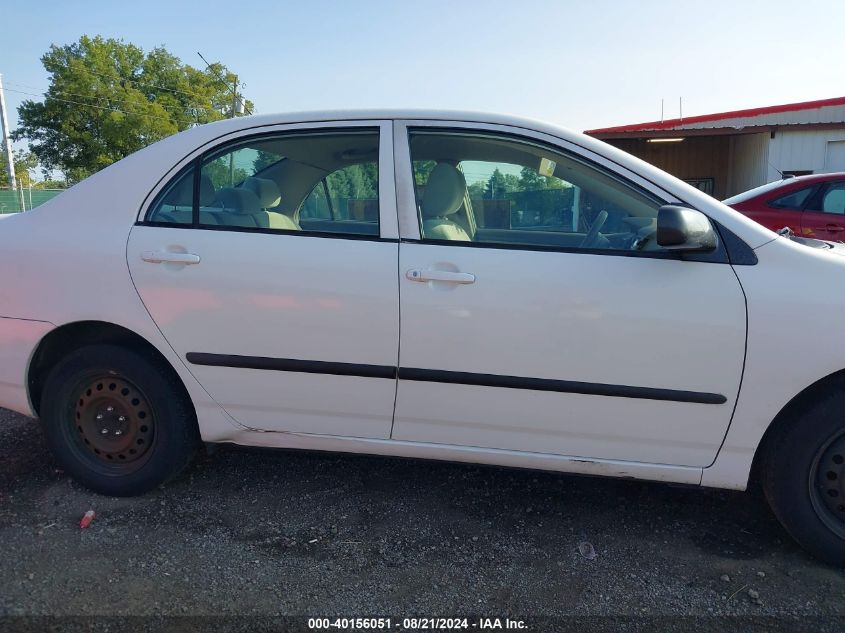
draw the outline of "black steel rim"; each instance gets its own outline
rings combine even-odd
[[[817,452],[811,468],[809,484],[811,500],[815,511],[828,528],[841,538],[845,539],[845,429],[828,440]]]
[[[132,382],[124,378],[106,375],[85,380],[77,391],[73,413],[77,451],[89,464],[111,473],[124,473],[136,470],[146,461],[151,452],[155,435],[155,422],[153,413],[145,396]]]

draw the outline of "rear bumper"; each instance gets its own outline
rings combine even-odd
[[[0,407],[10,409],[31,416],[35,416],[28,396],[27,375],[30,362],[38,344],[47,333],[56,327],[49,322],[0,317]]]

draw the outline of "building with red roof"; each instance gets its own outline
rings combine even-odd
[[[586,134],[596,137],[639,157],[685,180],[720,199],[730,196],[788,175],[797,175],[845,171],[845,97],[764,107],[587,130]]]

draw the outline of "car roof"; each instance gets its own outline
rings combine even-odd
[[[272,122],[289,122],[344,121],[378,119],[414,119],[437,120],[453,120],[498,123],[511,122],[536,123],[541,122],[528,118],[504,113],[464,110],[452,110],[401,108],[394,109],[388,108],[378,108],[374,109],[345,109],[285,112],[251,115],[247,117],[239,117],[235,119],[225,119],[216,123],[231,121],[244,121],[249,120],[256,124],[262,124]]]
[[[791,193],[795,190],[810,187],[818,183],[845,180],[845,172],[834,172],[830,173],[786,177],[781,180],[770,182],[739,193],[727,198],[722,202],[730,206],[763,200],[768,200]]]
[[[183,138],[207,136],[216,136],[241,130],[266,126],[302,123],[341,123],[372,120],[407,120],[450,121],[514,126],[534,130],[563,138],[591,148],[598,147],[601,142],[567,128],[544,121],[509,114],[472,111],[424,109],[409,109],[355,109],[304,111],[253,115],[221,120],[197,126],[182,132]]]
[[[832,180],[845,180],[845,172],[829,172],[831,173],[810,174],[806,175],[785,177],[781,182],[783,185],[801,183],[805,183],[809,184],[817,182],[824,182]]]

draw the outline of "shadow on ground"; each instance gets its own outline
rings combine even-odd
[[[348,614],[353,616],[386,614],[681,615],[842,615],[845,611],[845,575],[805,556],[781,529],[760,500],[748,494],[495,468],[383,458],[224,448],[198,461],[183,477],[164,488],[139,498],[122,499],[99,497],[70,481],[46,452],[37,422],[0,410],[0,614]],[[79,530],[78,520],[88,508],[98,512],[91,529]],[[586,540],[599,555],[588,561],[577,548]]]

